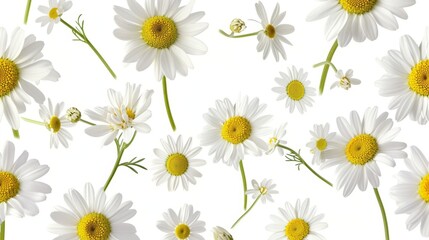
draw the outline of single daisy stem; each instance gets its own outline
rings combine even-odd
[[[333,44],[330,50],[326,59],[325,64],[323,69],[321,78],[319,88],[319,93],[322,94],[323,94],[324,87],[329,68],[331,62],[335,52],[338,46],[338,41],[336,40]]]
[[[5,238],[5,220],[1,223],[0,236],[0,240],[4,240]]]
[[[332,187],[333,186],[332,183],[327,180],[320,175],[306,163],[306,162],[297,152],[290,148],[286,146],[279,144],[277,144],[277,146],[287,150],[289,151],[298,158],[299,162],[309,169],[311,172],[321,180],[327,184]]]
[[[225,36],[231,38],[241,38],[253,36],[257,35],[260,31],[255,32],[247,34],[239,35],[228,34],[222,30],[219,30],[220,33]]]
[[[21,117],[24,121],[35,124],[43,126],[46,126],[46,123],[30,119],[22,117]]]
[[[380,196],[377,188],[374,188],[374,192],[376,196],[381,212],[383,220],[385,236],[385,239],[387,240],[391,239],[389,237],[389,232],[387,219],[385,210]]]
[[[242,179],[243,186],[244,198],[244,210],[248,209],[247,208],[247,183],[244,169],[243,160],[240,160],[239,164],[240,168],[241,175]]]
[[[19,130],[15,129],[12,129],[13,135],[16,139],[19,139],[20,137]]]
[[[323,65],[329,64],[330,68],[331,66],[332,68],[336,74],[337,70],[337,69],[334,64],[330,62],[325,61],[323,62],[318,63],[312,66],[315,68]]]
[[[27,0],[27,3],[25,13],[24,20],[24,24],[27,24],[29,14],[31,6],[31,2],[32,2],[31,0]]]
[[[258,196],[249,208],[244,214],[240,216],[240,218],[236,220],[236,222],[232,225],[231,229],[235,227],[244,216],[247,215],[248,211],[249,213],[250,211],[258,201],[262,195],[263,194],[259,194]]]
[[[86,124],[93,126],[97,125],[93,123],[85,120],[84,119],[80,119],[78,120]]]
[[[174,132],[176,130],[176,126],[172,115],[169,103],[167,87],[167,81],[165,76],[162,77],[163,92],[165,105],[169,120],[171,126]]]

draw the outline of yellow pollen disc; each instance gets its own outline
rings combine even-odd
[[[326,139],[320,138],[322,139],[318,139],[316,143],[316,146],[319,151],[321,151],[325,150],[328,144],[327,143]]]
[[[179,224],[181,225],[177,225],[175,229],[175,234],[177,238],[181,240],[188,239],[188,238],[190,234],[190,229],[188,225],[184,224]]]
[[[292,220],[288,222],[288,223],[285,227],[285,235],[288,239],[289,240],[303,240],[309,234],[310,228],[309,224],[305,221],[302,219],[296,218]]]
[[[377,2],[377,0],[339,0],[339,3],[345,11],[346,10],[348,13],[353,14],[363,14],[371,11],[376,4]]]
[[[273,144],[277,143],[278,139],[276,137],[272,137],[271,139],[270,137],[269,144]]]
[[[128,117],[129,118],[133,120],[134,118],[135,120],[136,115],[135,117],[135,112],[131,109],[130,108],[126,108],[126,113]]]
[[[418,192],[420,196],[424,201],[428,203],[429,201],[429,174],[428,174],[424,177],[423,177],[419,184]]]
[[[265,29],[264,33],[270,38],[274,38],[276,34],[276,30],[275,27],[270,24],[268,24]]]
[[[0,58],[0,98],[9,94],[13,91],[18,84],[19,76],[19,70],[16,64],[12,61],[6,58]]]
[[[251,124],[250,123],[246,118],[239,116],[234,116],[229,119],[225,122],[224,123],[221,130],[221,134],[222,138],[230,143],[235,144],[239,144],[243,142],[250,137],[252,130]]]
[[[103,214],[94,212],[86,215],[80,219],[77,225],[77,234],[80,240],[105,240],[109,239],[110,234],[112,229],[111,230],[111,225],[109,219],[104,216]]]
[[[175,43],[176,39],[177,41],[178,34],[175,22],[171,19],[163,16],[155,16],[149,18],[144,22],[142,26],[141,37],[145,43],[154,48],[161,49],[168,48]]]
[[[19,193],[20,187],[20,183],[19,181],[14,174],[8,172],[2,171],[0,171],[0,203],[6,202],[10,199],[14,197]]]
[[[182,154],[180,153],[175,153],[168,156],[166,162],[166,168],[168,172],[172,175],[177,176],[183,175],[187,170],[189,165],[188,159]]]
[[[411,90],[418,94],[418,95],[425,96],[429,96],[429,60],[422,60],[411,69],[411,71],[408,76],[408,84]]]
[[[262,186],[259,188],[260,193],[263,195],[265,195],[268,191],[268,189],[266,187]]]
[[[59,17],[58,10],[57,12],[58,8],[53,8],[49,11],[48,15],[51,19],[55,19]]]
[[[292,100],[297,101],[301,100],[305,95],[305,88],[303,84],[298,80],[294,80],[290,82],[289,83],[286,87],[286,93]]]
[[[61,128],[61,123],[60,119],[56,116],[55,115],[51,117],[48,128],[54,133],[57,133]]]
[[[347,144],[345,150],[346,157],[349,162],[355,165],[364,165],[370,161],[374,158],[378,151],[378,145],[376,139],[372,136],[368,134],[360,134],[351,139]]]

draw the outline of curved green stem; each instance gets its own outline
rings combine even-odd
[[[21,117],[24,121],[38,125],[44,126],[48,125],[46,123],[30,119],[23,117]]]
[[[385,239],[387,240],[391,239],[389,237],[389,232],[387,219],[385,210],[380,196],[377,188],[374,188],[374,192],[376,196],[381,212],[383,220],[385,236]]]
[[[249,211],[250,213],[250,211],[254,206],[260,198],[262,195],[263,194],[259,194],[258,196],[246,212],[241,216],[240,217],[240,218],[236,220],[236,222],[232,225],[231,229],[235,227],[233,226],[236,226],[241,219],[244,218],[245,214],[246,216]]]
[[[327,64],[333,69],[336,74],[337,70],[337,69],[334,64],[330,62],[325,61],[323,62],[318,63],[312,66],[315,68],[323,65],[325,66]]]
[[[248,209],[247,208],[247,193],[246,195],[247,189],[247,184],[244,168],[243,162],[241,159],[239,163],[240,169],[242,180],[243,185],[244,199],[244,210]]]
[[[31,2],[32,2],[31,0],[27,0],[27,3],[25,13],[24,20],[24,24],[27,24],[28,20],[28,18],[31,6]]]
[[[5,220],[1,223],[0,236],[0,240],[4,240],[5,238]]]
[[[257,35],[257,34],[262,31],[259,31],[247,34],[239,35],[228,34],[222,30],[219,30],[220,33],[225,36],[231,38],[241,38],[253,36]]]
[[[166,109],[170,124],[174,132],[176,130],[176,126],[172,115],[169,103],[167,87],[167,83],[165,75],[164,77],[163,75],[162,80],[163,89],[164,101]]]
[[[333,56],[338,46],[338,41],[336,40],[333,44],[330,50],[326,59],[326,63],[323,69],[323,70],[320,82],[319,89],[319,93],[322,94],[323,94],[324,87],[326,80],[327,75],[329,68],[330,65],[327,63],[331,63],[332,61]]]
[[[19,130],[15,129],[12,129],[13,135],[16,139],[19,139],[20,137]]]
[[[93,126],[97,125],[93,123],[85,120],[84,119],[80,119],[78,120],[86,124]]]

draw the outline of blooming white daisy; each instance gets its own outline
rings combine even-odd
[[[290,113],[292,113],[296,107],[300,113],[306,112],[306,105],[311,107],[314,100],[310,97],[316,95],[316,90],[309,86],[311,82],[307,80],[308,73],[303,71],[302,69],[297,70],[295,66],[291,66],[293,67],[287,69],[288,73],[280,72],[281,77],[276,77],[275,80],[281,87],[273,87],[272,89],[274,92],[279,93],[277,100],[282,100],[286,98],[286,102],[285,107],[290,109]]]
[[[49,0],[49,6],[39,6],[38,9],[40,12],[44,14],[44,16],[42,16],[36,19],[36,22],[40,22],[42,27],[48,24],[47,33],[51,33],[53,26],[59,22],[60,22],[62,14],[68,10],[72,7],[72,3],[71,1],[61,0]]]
[[[274,223],[267,225],[266,230],[274,233],[270,236],[269,240],[278,240],[282,239],[291,240],[324,240],[325,238],[317,232],[324,229],[328,226],[326,222],[321,222],[325,214],[320,214],[316,215],[316,207],[310,207],[310,199],[305,199],[303,203],[298,199],[294,207],[288,202],[285,203],[285,209],[279,208],[280,216],[272,215],[270,216]]]
[[[352,39],[357,42],[361,42],[368,38],[370,41],[375,40],[378,36],[378,25],[389,30],[394,30],[398,29],[398,24],[395,16],[403,19],[407,19],[407,15],[403,8],[408,7],[415,4],[415,0],[403,0],[399,1],[393,0],[325,0],[322,4],[313,10],[307,17],[307,21],[313,21],[328,17],[325,28],[326,36],[328,40],[337,39],[340,46],[347,46]]]
[[[341,69],[339,69],[336,73],[336,77],[340,80],[338,81],[333,83],[330,88],[332,89],[336,87],[340,87],[346,90],[348,90],[353,85],[358,85],[362,82],[358,79],[354,78],[352,78],[353,74],[353,70],[350,69],[346,71],[345,75]]]
[[[260,19],[263,30],[258,33],[257,38],[259,42],[257,46],[257,51],[259,52],[263,51],[263,59],[266,59],[271,50],[277,62],[279,61],[279,53],[285,61],[286,59],[286,53],[282,44],[282,42],[291,45],[293,44],[283,36],[292,33],[294,30],[294,26],[287,24],[280,24],[284,18],[287,12],[280,12],[280,7],[278,3],[277,3],[269,22],[267,15],[264,5],[260,1],[255,4],[257,13]]]
[[[54,69],[50,61],[45,60],[41,60],[42,55],[41,51],[45,44],[41,41],[36,41],[34,35],[25,36],[24,31],[17,27],[12,34],[9,46],[7,46],[8,39],[6,30],[0,27],[0,118],[4,115],[12,128],[18,130],[20,125],[19,114],[25,112],[26,108],[26,104],[30,103],[32,97],[39,104],[43,103],[45,98],[42,92],[34,86],[34,83],[38,84],[41,80],[57,81],[60,76]]]
[[[263,125],[272,117],[269,115],[261,115],[267,106],[266,104],[260,104],[258,98],[254,98],[249,102],[247,96],[233,105],[229,99],[219,100],[216,101],[216,108],[210,108],[208,113],[203,115],[205,121],[209,124],[201,135],[201,144],[206,146],[211,145],[210,154],[214,154],[214,161],[217,162],[222,159],[224,163],[229,166],[233,165],[238,170],[239,161],[243,159],[245,154],[249,152],[255,155],[261,155],[262,151],[267,149],[267,144],[260,137],[266,134],[267,128]]]
[[[381,176],[380,170],[378,164],[380,162],[392,167],[395,166],[394,158],[404,158],[408,155],[402,150],[406,147],[405,143],[392,141],[400,131],[400,128],[392,128],[394,122],[387,117],[389,113],[385,112],[377,116],[378,108],[376,107],[366,109],[363,119],[361,120],[357,112],[353,110],[350,114],[350,123],[343,117],[337,117],[337,124],[340,134],[336,140],[337,144],[331,149],[325,151],[325,156],[326,160],[321,167],[329,167],[337,165],[338,176],[336,185],[338,189],[343,188],[343,194],[345,197],[351,194],[354,189],[357,185],[361,191],[366,190],[369,181],[373,188],[378,188],[379,184],[379,176]]]
[[[138,71],[143,71],[153,63],[155,67],[155,75],[159,81],[164,75],[169,79],[174,79],[177,71],[186,77],[189,68],[194,68],[188,54],[195,55],[201,55],[207,53],[207,46],[195,37],[202,32],[208,27],[207,23],[197,22],[204,16],[204,12],[198,12],[192,13],[193,1],[184,6],[180,6],[181,0],[156,0],[146,1],[145,8],[134,0],[127,0],[129,9],[117,6],[113,6],[116,13],[115,20],[119,28],[115,29],[114,34],[117,38],[128,42],[128,52],[123,61],[127,63],[137,62],[136,67]]]
[[[6,142],[2,156],[0,153],[0,222],[4,222],[6,214],[16,215],[14,216],[22,217],[26,215],[30,216],[34,216],[39,213],[39,209],[35,203],[43,201],[46,199],[46,194],[51,192],[50,186],[37,180],[49,171],[49,167],[46,165],[40,165],[38,160],[34,159],[28,160],[28,152],[24,151],[15,161],[15,145],[11,142]]]
[[[409,214],[406,224],[408,230],[412,230],[420,224],[420,230],[422,235],[429,238],[429,226],[427,221],[429,214],[429,163],[427,159],[423,154],[420,149],[414,146],[411,146],[411,159],[405,159],[405,164],[410,171],[400,171],[397,176],[398,184],[391,189],[392,195],[398,205],[397,214]]]
[[[107,196],[101,187],[95,194],[92,184],[86,183],[83,195],[74,189],[70,189],[68,193],[64,194],[64,200],[69,208],[57,207],[56,211],[51,213],[51,217],[55,223],[49,229],[50,232],[59,235],[56,239],[90,239],[105,240],[109,239],[128,240],[136,240],[140,239],[136,234],[136,228],[131,224],[125,222],[136,215],[136,210],[131,209],[133,203],[130,201],[122,202],[122,194],[116,194],[111,200],[107,201]]]
[[[51,133],[50,140],[50,147],[54,146],[57,149],[60,142],[64,147],[68,148],[68,141],[73,139],[71,135],[64,127],[69,127],[72,125],[65,115],[60,116],[62,111],[64,107],[64,102],[57,103],[54,108],[50,99],[48,99],[48,108],[44,105],[40,104],[39,114],[43,121],[45,122],[46,126]]]
[[[268,146],[268,151],[266,151],[266,154],[270,154],[274,152],[276,148],[277,148],[279,153],[280,155],[284,155],[284,151],[283,148],[279,147],[278,148],[277,147],[279,145],[277,144],[286,145],[287,142],[284,140],[280,140],[285,136],[286,132],[286,123],[282,123],[278,128],[274,129],[272,137],[269,139]]]
[[[312,164],[317,164],[319,165],[325,161],[325,159],[324,152],[329,149],[336,144],[334,140],[336,133],[334,132],[329,133],[329,124],[327,123],[324,125],[319,125],[315,124],[313,127],[313,131],[310,131],[312,137],[311,141],[305,145],[310,148],[312,153],[314,154],[313,157]]]
[[[252,184],[253,188],[247,191],[246,194],[252,194],[252,198],[256,199],[258,196],[262,196],[260,198],[263,204],[264,203],[265,204],[267,199],[268,200],[272,202],[274,201],[271,195],[272,194],[278,194],[278,191],[273,189],[276,187],[276,184],[273,184],[271,179],[263,179],[260,185],[256,180],[252,180]]]
[[[196,184],[196,178],[200,177],[203,175],[194,168],[205,165],[205,161],[200,159],[193,159],[201,151],[202,147],[191,148],[192,138],[189,138],[184,145],[183,143],[182,136],[179,135],[176,142],[171,136],[167,136],[167,142],[161,139],[164,150],[154,149],[154,153],[159,158],[154,161],[156,171],[152,180],[156,181],[156,185],[159,185],[165,182],[168,182],[168,190],[172,191],[176,190],[180,182],[185,190],[188,190],[188,183]]]
[[[162,238],[165,240],[200,240],[204,239],[200,234],[205,231],[205,222],[198,219],[200,215],[199,211],[194,212],[192,204],[191,206],[186,204],[179,210],[179,214],[176,214],[172,209],[168,209],[168,211],[163,214],[164,221],[158,221],[157,226],[159,230],[167,234]]]

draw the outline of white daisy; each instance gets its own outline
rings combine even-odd
[[[407,19],[407,15],[403,8],[408,7],[415,4],[415,0],[403,0],[399,1],[395,0],[325,0],[322,4],[313,10],[307,17],[307,21],[313,21],[328,17],[325,28],[326,36],[328,40],[337,39],[340,46],[347,46],[352,39],[357,42],[362,42],[367,38],[372,41],[378,37],[378,25],[389,30],[394,30],[398,29],[398,24],[395,16],[403,19]]]
[[[255,199],[259,196],[261,196],[260,198],[263,204],[264,203],[265,204],[267,199],[268,200],[272,202],[274,201],[271,195],[272,194],[278,194],[278,191],[273,189],[276,187],[276,184],[273,184],[271,179],[263,179],[260,185],[256,180],[252,180],[252,184],[253,188],[247,191],[246,194],[252,194],[252,198]]]
[[[192,205],[185,204],[180,210],[178,215],[172,209],[168,209],[168,212],[163,213],[164,221],[158,221],[157,226],[159,230],[167,234],[162,238],[165,240],[202,240],[204,239],[200,234],[205,231],[205,222],[198,219],[200,215],[199,211],[194,212]]]
[[[122,194],[116,194],[111,200],[107,201],[107,196],[101,187],[95,194],[92,184],[86,183],[83,195],[74,189],[70,189],[68,193],[64,194],[64,200],[69,208],[57,207],[56,211],[51,213],[51,217],[56,224],[50,226],[49,231],[60,236],[54,239],[90,239],[105,240],[109,239],[126,240],[136,240],[140,239],[136,234],[136,228],[131,224],[125,222],[136,215],[136,210],[131,209],[133,203],[130,201],[122,202]]]
[[[169,79],[174,79],[177,72],[185,76],[188,74],[188,68],[194,68],[188,54],[195,55],[201,55],[207,53],[207,46],[195,37],[202,32],[208,27],[207,23],[197,22],[204,16],[204,12],[198,12],[192,13],[193,1],[186,5],[180,7],[181,0],[157,0],[155,5],[155,0],[150,0],[145,2],[145,8],[134,0],[127,0],[129,9],[117,6],[113,6],[116,13],[115,20],[119,28],[115,29],[114,34],[117,38],[128,42],[128,52],[123,61],[127,63],[137,62],[136,67],[138,71],[143,71],[153,63],[155,67],[155,75],[159,81],[164,75]]]
[[[69,127],[72,125],[65,115],[60,116],[62,111],[64,107],[64,103],[63,102],[56,104],[54,108],[50,99],[48,99],[48,108],[44,105],[40,104],[39,114],[43,121],[45,122],[46,126],[51,133],[50,140],[50,147],[54,146],[57,149],[60,142],[64,147],[68,148],[68,140],[70,141],[73,139],[71,135],[64,127]]]
[[[423,154],[420,149],[414,146],[411,146],[411,159],[405,159],[405,164],[410,171],[400,171],[397,176],[398,184],[391,189],[392,195],[398,205],[397,214],[408,214],[409,216],[406,223],[408,230],[412,230],[420,224],[420,230],[422,235],[429,238],[429,227],[428,223],[429,211],[429,163],[427,159]]]
[[[313,127],[313,131],[310,131],[312,137],[311,141],[305,145],[310,148],[312,153],[314,154],[313,157],[312,164],[317,164],[319,165],[325,161],[325,159],[324,152],[327,150],[332,148],[336,143],[333,141],[335,137],[336,133],[334,132],[329,133],[329,125],[327,122],[324,126],[320,124],[320,125],[315,124]]]
[[[336,73],[336,77],[340,80],[338,81],[333,83],[330,88],[332,89],[336,87],[340,87],[346,90],[348,90],[353,85],[358,85],[362,82],[358,79],[354,78],[352,78],[353,74],[353,70],[350,69],[346,71],[345,75],[341,69],[339,69]]]
[[[277,144],[286,145],[287,142],[284,140],[280,140],[285,136],[286,132],[286,123],[282,123],[278,128],[274,129],[272,137],[269,139],[268,146],[268,151],[266,151],[266,154],[270,154],[274,152],[276,148],[277,148],[279,153],[280,155],[284,155],[284,149],[280,147],[277,147],[279,145]]]
[[[233,105],[229,99],[217,100],[215,108],[210,108],[208,113],[203,115],[205,121],[209,124],[201,135],[201,143],[205,146],[212,145],[209,154],[214,154],[214,161],[217,162],[222,159],[224,163],[229,166],[233,165],[237,170],[240,160],[244,159],[244,155],[250,152],[255,155],[261,155],[262,151],[267,149],[267,144],[260,137],[265,135],[267,130],[264,125],[272,116],[261,114],[267,106],[266,104],[259,104],[259,98],[253,98],[249,103],[247,95],[237,103]]]
[[[12,128],[18,130],[20,125],[19,114],[25,112],[26,108],[26,104],[30,103],[32,97],[37,103],[42,104],[45,98],[42,92],[33,85],[38,83],[43,80],[57,81],[60,76],[54,69],[50,61],[45,60],[41,60],[42,56],[41,50],[43,49],[45,43],[36,40],[34,35],[25,36],[23,29],[16,28],[11,37],[9,46],[7,46],[8,39],[6,30],[0,27],[0,114],[0,118],[4,115]]]
[[[263,59],[266,59],[270,51],[271,50],[277,62],[279,61],[279,52],[285,61],[286,59],[286,53],[282,44],[282,42],[287,44],[292,45],[283,35],[291,34],[294,30],[294,26],[287,24],[280,24],[284,18],[287,12],[280,12],[280,7],[278,2],[272,14],[270,21],[268,21],[267,14],[265,10],[264,5],[260,1],[255,4],[257,13],[260,19],[263,30],[258,33],[257,38],[259,42],[257,46],[257,51],[259,52],[263,51]]]
[[[38,206],[34,203],[45,201],[46,195],[51,192],[50,186],[37,180],[49,171],[49,167],[46,165],[40,165],[38,160],[34,159],[28,160],[28,152],[24,151],[15,161],[15,145],[11,142],[7,142],[4,148],[3,157],[0,153],[0,222],[4,221],[6,215],[14,215],[20,217],[27,216],[36,216],[39,212]]]
[[[350,114],[350,123],[343,117],[338,117],[337,120],[338,129],[341,134],[336,140],[337,144],[331,149],[325,151],[325,156],[326,160],[321,167],[329,167],[337,165],[337,170],[338,176],[336,185],[338,189],[343,188],[343,194],[345,197],[351,194],[357,185],[361,191],[366,190],[369,181],[373,188],[378,188],[379,184],[379,177],[381,175],[378,163],[383,163],[394,168],[395,164],[394,158],[404,158],[408,155],[402,150],[406,147],[405,143],[392,141],[400,131],[400,128],[392,128],[393,124],[392,120],[387,118],[388,114],[386,111],[377,117],[378,108],[376,107],[366,109],[363,119],[361,120],[357,112],[353,110]]]
[[[156,171],[152,180],[156,181],[156,185],[159,185],[165,182],[168,182],[168,191],[175,191],[181,182],[184,189],[188,191],[188,183],[196,184],[196,178],[202,177],[202,174],[194,168],[205,165],[206,161],[199,159],[193,159],[201,151],[202,147],[191,148],[192,138],[189,138],[184,145],[183,143],[182,136],[179,135],[176,142],[171,136],[167,136],[167,142],[161,139],[161,142],[165,151],[155,148],[154,153],[159,158],[154,161]]]
[[[48,24],[47,33],[51,33],[53,26],[59,22],[60,22],[62,14],[68,10],[72,7],[72,3],[71,1],[61,0],[49,0],[49,6],[39,6],[38,9],[40,12],[44,14],[44,16],[42,16],[36,19],[36,22],[40,22],[42,27]]]
[[[328,226],[326,222],[321,222],[325,214],[320,214],[316,215],[316,207],[310,207],[310,199],[305,199],[303,203],[298,199],[294,208],[289,202],[285,203],[285,209],[279,208],[281,216],[279,217],[275,215],[270,216],[274,223],[267,225],[266,230],[268,231],[275,232],[270,236],[269,240],[278,240],[282,239],[291,240],[324,240],[325,238],[317,232],[324,229]]]
[[[274,78],[275,80],[281,87],[273,87],[272,90],[277,93],[279,93],[277,100],[282,100],[286,98],[286,108],[289,108],[291,114],[294,111],[295,107],[302,113],[306,111],[306,105],[311,107],[314,100],[310,97],[316,95],[316,91],[313,87],[309,87],[310,83],[307,79],[308,73],[303,71],[302,69],[297,70],[295,66],[292,66],[292,68],[288,68],[288,73],[280,72],[281,77]]]

